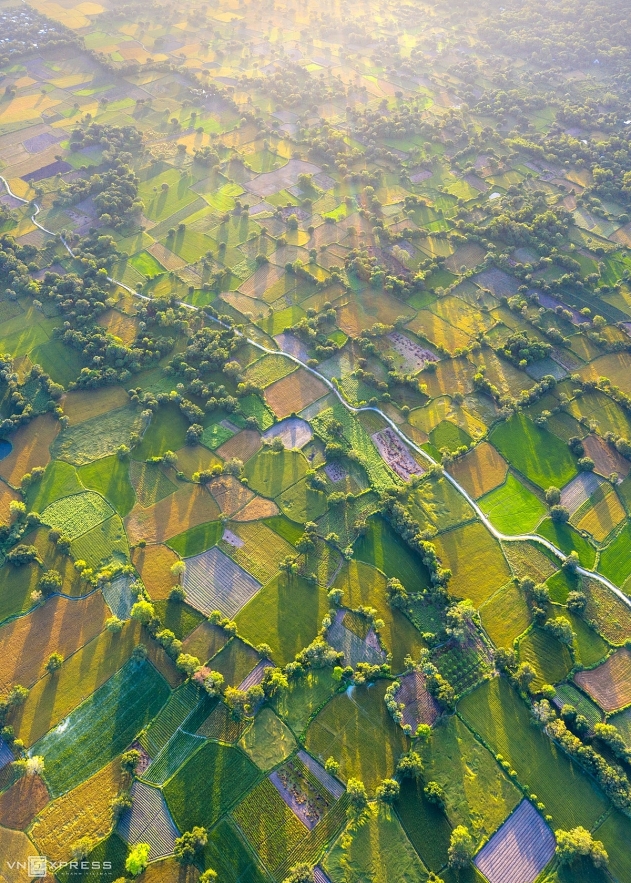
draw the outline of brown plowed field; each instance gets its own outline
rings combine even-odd
[[[148,509],[136,505],[125,521],[125,525],[129,540],[134,544],[143,538],[149,543],[159,543],[182,532],[183,528],[190,528],[209,521],[217,520],[220,515],[219,508],[207,489],[194,484],[186,484],[185,486]]]
[[[39,775],[33,776],[24,776],[20,779],[10,788],[0,795],[0,824],[4,827],[19,830],[23,830],[27,828],[35,816],[45,807],[49,800],[48,790]]]
[[[583,689],[608,713],[618,710],[631,704],[631,651],[622,648],[616,652],[597,668],[590,671],[579,672],[575,677],[576,683]]]
[[[0,691],[5,692],[11,685],[18,684],[29,687],[42,677],[44,664],[51,653],[59,652],[66,658],[97,636],[103,629],[104,623],[110,614],[101,593],[97,592],[86,599],[70,600],[59,597],[50,598],[45,604],[27,615],[5,624],[0,630],[0,643],[3,651],[0,655]]]
[[[144,548],[136,548],[132,555],[132,561],[138,572],[152,600],[163,600],[167,599],[172,588],[179,583],[179,578],[172,575],[170,569],[173,564],[179,560],[179,556],[165,545],[164,544],[149,545]]]

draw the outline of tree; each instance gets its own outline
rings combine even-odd
[[[214,697],[220,695],[224,682],[224,678],[222,674],[212,670],[206,666],[200,666],[194,673],[192,677],[193,682],[204,689],[209,696]]]
[[[365,786],[360,780],[353,778],[349,778],[347,785],[347,791],[350,801],[350,805],[349,809],[354,816],[359,816],[368,808],[368,798]]]
[[[290,868],[288,875],[284,880],[283,883],[313,883],[314,879],[313,869],[307,863],[300,863]]]
[[[130,774],[134,774],[141,757],[141,755],[139,751],[135,749],[131,749],[121,754],[121,767],[123,771]]]
[[[570,591],[567,598],[567,607],[569,611],[580,615],[584,612],[587,605],[588,598],[582,591]]]
[[[462,869],[468,866],[472,861],[475,850],[475,844],[468,830],[465,826],[458,826],[452,831],[448,856],[448,862],[450,867],[458,869]]]
[[[563,524],[568,522],[570,517],[569,510],[565,507],[561,505],[553,505],[550,510],[550,514],[552,521],[558,524]]]
[[[446,794],[442,786],[438,783],[434,781],[429,781],[424,789],[424,793],[428,801],[433,804],[442,808],[444,808],[446,803]]]
[[[394,608],[405,609],[408,603],[408,594],[402,583],[396,578],[391,578],[387,581],[386,592],[388,601]]]
[[[325,763],[325,770],[333,776],[337,776],[340,766],[339,762],[332,757],[328,757]]]
[[[550,619],[545,624],[544,629],[551,634],[562,643],[571,647],[574,639],[574,634],[570,621],[565,617],[562,616]]]
[[[400,791],[400,785],[395,779],[389,778],[383,780],[376,790],[376,794],[377,800],[381,803],[391,805],[399,795]]]
[[[189,654],[181,653],[176,660],[176,666],[190,678],[200,666],[200,662],[199,659]]]
[[[275,667],[270,667],[265,670],[262,686],[266,696],[271,698],[288,690],[289,686],[288,680],[282,669]],[[261,651],[259,646],[259,653]]]
[[[546,490],[545,495],[546,502],[550,506],[558,505],[561,500],[561,493],[558,487],[551,486]]]
[[[42,756],[37,755],[26,759],[25,772],[27,776],[41,775],[44,771],[45,764]]]
[[[155,617],[155,611],[153,605],[149,602],[143,599],[139,599],[133,606],[131,610],[131,617],[139,621],[144,625],[146,625]]]
[[[579,857],[589,857],[596,867],[605,867],[608,862],[608,855],[601,841],[595,841],[589,831],[580,826],[568,831],[560,830],[556,832],[557,842],[557,856],[560,864],[571,864]]]
[[[215,883],[218,878],[217,872],[214,870],[209,868],[202,873],[198,879],[198,883]]]
[[[185,832],[178,838],[175,839],[174,848],[174,858],[181,864],[192,864],[195,860],[197,856],[208,842],[208,838],[206,828],[199,826],[195,826],[191,831]]]
[[[61,590],[63,582],[61,575],[58,571],[52,569],[45,572],[40,578],[38,585],[39,588],[46,597]]]
[[[515,677],[521,690],[526,691],[537,676],[537,672],[531,664],[523,662],[519,665],[515,673]]]
[[[149,854],[151,848],[150,844],[140,842],[132,848],[125,862],[125,870],[135,876],[140,874],[147,868]]]
[[[410,751],[403,755],[398,762],[396,770],[399,775],[404,778],[412,778],[417,780],[421,777],[423,770],[423,762],[421,757],[416,751]]]
[[[173,576],[179,577],[185,572],[186,566],[184,562],[180,560],[178,560],[171,565],[170,571]]]
[[[9,509],[11,517],[12,522],[19,520],[26,514],[26,505],[24,502],[16,500],[12,500],[9,505]]]
[[[57,652],[53,652],[49,657],[46,663],[45,668],[47,672],[51,674],[59,670],[64,662],[64,658],[61,654]]]
[[[38,549],[32,545],[19,544],[7,552],[6,561],[14,566],[22,566],[35,561],[39,561]]]

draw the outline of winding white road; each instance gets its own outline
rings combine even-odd
[[[507,535],[497,530],[479,506],[462,486],[429,454],[416,444],[398,427],[396,423],[375,406],[355,407],[349,404],[339,391],[333,382],[295,356],[282,350],[272,350],[237,331],[249,344],[266,354],[281,354],[309,372],[323,382],[338,399],[351,413],[374,412],[384,420],[402,441],[428,462],[428,464],[441,467],[446,478],[461,495],[465,498],[480,520],[495,538],[504,542],[533,542],[545,548],[555,556],[562,563],[567,556],[551,542],[544,538],[534,534]],[[631,609],[631,599],[605,576],[578,566],[577,572],[586,577],[592,578],[605,586]],[[144,300],[152,300],[148,296],[144,295],[115,279],[107,277],[109,282]],[[41,208],[33,201],[34,212],[30,220],[43,232],[52,236],[56,235],[35,220]],[[0,174],[0,178],[10,196],[24,204],[30,202],[13,193],[6,179]],[[199,308],[184,302],[178,302],[180,306],[194,311]],[[62,237],[61,241],[70,255],[74,257],[73,251]],[[213,319],[216,323],[226,328],[231,327],[217,319]]]

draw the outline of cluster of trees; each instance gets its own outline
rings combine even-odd
[[[77,151],[91,145],[99,145],[104,148],[103,159],[105,170],[66,185],[59,191],[54,205],[65,206],[72,205],[91,196],[98,215],[105,224],[118,228],[123,226],[132,212],[140,212],[144,206],[138,198],[138,180],[131,167],[134,156],[142,149],[142,135],[133,125],[120,127],[91,123],[85,128],[77,127],[71,135],[70,150]]]
[[[323,79],[311,77],[302,65],[288,61],[276,63],[275,69],[267,76],[258,75],[247,79],[245,85],[262,92],[282,108],[308,108],[315,110],[319,104],[346,97],[346,90],[341,79],[335,76],[329,76]]]
[[[24,8],[14,6],[6,9],[0,13],[0,30],[3,40],[0,49],[0,65],[4,66],[12,59],[43,50],[73,45],[79,46],[82,41],[71,31],[57,21],[51,19],[30,7]]]
[[[54,303],[65,318],[64,324],[53,331],[64,343],[80,352],[85,366],[72,386],[91,388],[118,381],[126,381],[143,367],[153,364],[172,350],[176,339],[159,334],[152,334],[145,321],[135,341],[129,346],[121,343],[98,324],[97,319],[107,308],[106,302],[109,297],[109,284],[107,280],[107,271],[96,264],[84,271],[81,277],[76,274],[59,275],[55,273],[47,272],[39,287],[39,296]],[[158,303],[153,309],[154,325],[159,328],[159,314],[162,304]]]
[[[0,356],[0,390],[5,391],[4,400],[3,415],[0,421],[0,434],[6,436],[19,426],[29,422],[35,415],[49,411],[60,412],[58,402],[63,392],[63,387],[52,380],[39,365],[34,365],[28,375],[21,380],[13,368],[13,361],[9,355]]]
[[[564,721],[557,718],[547,723],[547,730],[550,736],[561,745],[564,750],[592,774],[614,805],[620,809],[627,810],[631,807],[631,784],[624,770],[619,766],[609,762],[591,745],[586,744],[579,736],[571,732]]]

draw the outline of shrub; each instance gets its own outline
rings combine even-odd
[[[151,848],[150,844],[140,842],[135,845],[131,850],[126,860],[125,865],[126,871],[135,876],[139,875],[146,869],[148,862],[148,858]]]
[[[475,850],[475,844],[468,830],[465,826],[458,826],[452,831],[450,845],[448,852],[448,862],[450,867],[460,869],[467,867],[472,860]]]

